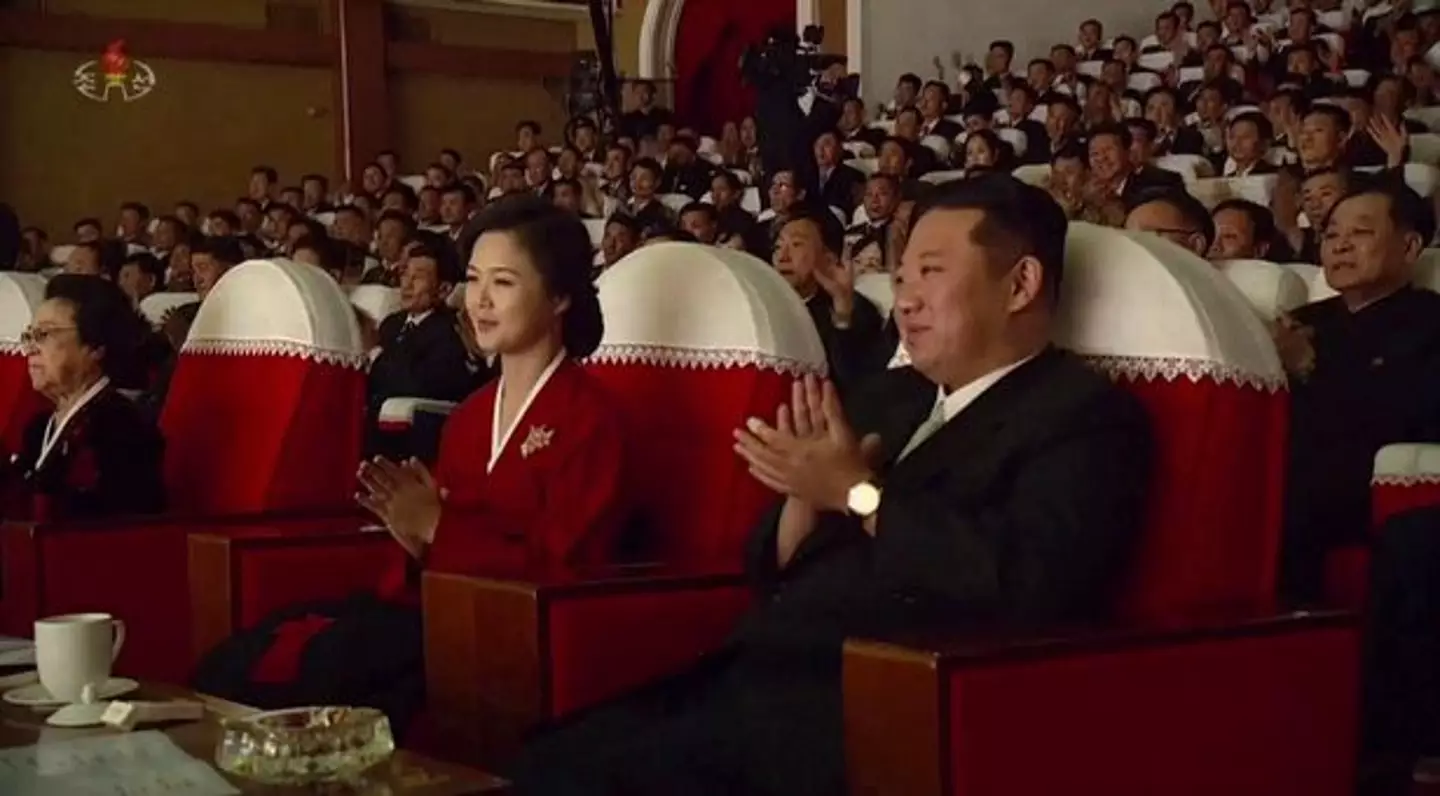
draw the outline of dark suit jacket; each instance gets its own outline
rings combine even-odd
[[[861,361],[864,353],[872,350],[880,334],[884,320],[877,307],[868,299],[856,291],[854,298],[854,306],[849,324],[844,330],[836,327],[832,316],[833,303],[829,295],[822,290],[807,300],[806,305],[824,346],[831,377],[842,394],[863,380],[868,373],[854,369],[854,364]]]
[[[948,142],[953,144],[955,138],[964,132],[964,128],[960,125],[946,118],[940,118],[930,133],[922,133],[921,140],[930,135],[937,136],[943,138]]]
[[[1032,119],[1026,119],[1012,125],[1026,135],[1026,153],[1019,159],[1026,164],[1034,164],[1049,163],[1052,155],[1048,133],[1043,124]]]
[[[42,449],[45,431],[52,414],[46,411],[33,419],[26,428],[22,450],[12,465],[30,493],[48,504],[46,511],[54,518],[84,518],[153,513],[163,510],[166,502],[162,468],[164,441],[158,429],[138,407],[112,387],[107,387],[91,400],[68,422],[60,441],[37,470],[36,465]]]
[[[864,532],[858,518],[827,512],[782,571],[776,568],[777,511],[761,522],[751,540],[748,565],[761,600],[734,636],[741,648],[837,665],[843,639],[852,635],[893,633],[919,626],[1025,625],[1084,619],[1105,613],[1143,519],[1151,450],[1149,422],[1140,404],[1068,352],[1049,348],[996,383],[903,460],[895,460],[935,405],[937,387],[910,367],[887,371],[847,402],[847,412],[858,434],[878,433],[883,440],[882,497],[874,538]]]
[[[1145,165],[1127,179],[1122,189],[1120,199],[1128,211],[1142,195],[1159,190],[1184,190],[1184,181],[1180,174],[1151,165]]]
[[[842,164],[833,169],[828,179],[818,187],[818,195],[826,205],[839,208],[846,213],[847,219],[853,212],[859,195],[866,181],[865,175],[853,168]]]
[[[436,308],[412,330],[403,331],[408,315],[402,310],[385,318],[379,328],[381,351],[371,366],[368,387],[371,415],[376,416],[385,400],[394,397],[418,397],[459,402],[476,387],[476,378],[470,368],[468,354],[456,329],[455,312],[448,308]]]

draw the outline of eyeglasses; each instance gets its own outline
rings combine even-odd
[[[77,327],[73,326],[47,326],[37,327],[31,326],[22,331],[20,338],[21,344],[26,347],[35,347],[43,344],[57,333],[67,331],[75,331]]]

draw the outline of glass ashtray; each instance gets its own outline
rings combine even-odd
[[[307,784],[348,780],[390,757],[396,748],[387,718],[382,712],[369,708],[333,707],[310,707],[258,713],[241,718],[224,720],[215,760],[221,769],[239,776],[271,784]]]

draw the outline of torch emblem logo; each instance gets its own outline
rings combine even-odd
[[[122,40],[109,44],[100,58],[82,64],[74,71],[73,82],[78,92],[89,99],[99,102],[107,102],[116,97],[125,102],[132,102],[146,96],[155,88],[156,78],[153,70],[146,63],[131,59],[125,51],[126,43]]]

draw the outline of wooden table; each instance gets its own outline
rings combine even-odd
[[[219,772],[244,794],[279,796],[322,793],[332,796],[464,796],[504,793],[503,780],[476,770],[436,761],[405,751],[398,751],[387,763],[372,768],[358,784],[308,787],[285,787],[266,785]],[[201,695],[180,687],[146,684],[140,691],[125,698],[135,700],[198,699],[207,705],[206,717],[201,721],[153,726],[145,725],[138,729],[159,729],[189,755],[213,764],[222,719],[238,717],[254,712],[252,708]],[[117,732],[107,728],[66,729],[50,727],[44,723],[48,713],[0,702],[0,748],[24,747],[44,740],[66,740]]]

